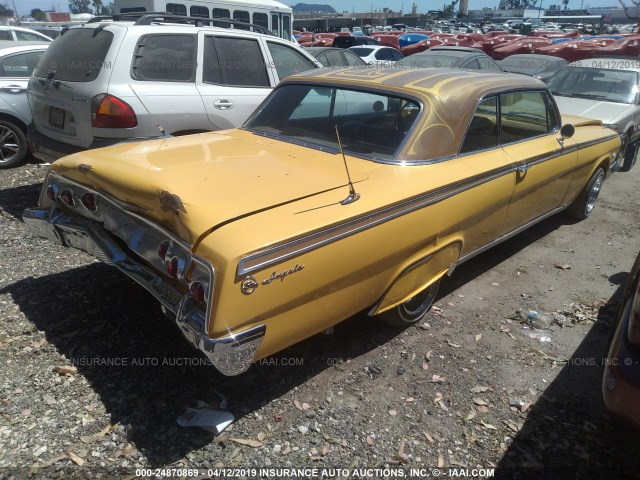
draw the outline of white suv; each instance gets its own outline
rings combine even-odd
[[[125,140],[153,138],[166,134],[177,135],[238,127],[243,123],[281,79],[291,74],[321,66],[315,59],[294,43],[271,35],[256,32],[260,27],[229,21],[230,28],[207,26],[202,18],[182,17],[165,14],[139,15],[130,21],[124,14],[116,20],[101,20],[70,28],[56,39],[41,60],[30,81],[28,91],[33,120],[28,133],[29,142],[36,157],[47,162],[78,151],[119,143]]]

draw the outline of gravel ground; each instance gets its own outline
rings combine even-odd
[[[331,336],[318,335],[258,364],[239,377],[225,377],[203,364],[148,294],[114,269],[85,255],[29,236],[19,214],[36,203],[46,167],[33,162],[19,168],[0,172],[0,363],[0,478],[135,478],[137,468],[213,468],[442,468],[496,468],[496,476],[507,478],[625,478],[640,468],[640,449],[635,434],[615,425],[604,409],[600,394],[601,360],[622,285],[640,247],[639,166],[629,173],[616,173],[605,183],[598,206],[589,219],[575,223],[560,214],[465,264],[443,283],[429,321],[407,329],[389,329],[362,315],[343,322]],[[218,437],[200,428],[180,428],[175,421],[186,409],[207,406],[230,411],[237,420]],[[561,320],[542,336],[512,318],[517,308],[549,312]]]

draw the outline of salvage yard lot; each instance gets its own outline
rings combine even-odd
[[[604,184],[598,206],[587,220],[576,223],[559,214],[464,264],[443,283],[428,321],[407,329],[390,329],[363,315],[339,325],[332,336],[318,335],[261,362],[239,377],[223,377],[183,340],[178,330],[162,316],[156,301],[124,275],[84,254],[29,236],[20,216],[23,209],[36,204],[46,167],[31,163],[0,175],[0,363],[0,476],[60,478],[133,475],[139,467],[210,468],[217,467],[282,467],[357,468],[393,466],[496,467],[496,473],[510,479],[516,472],[537,476],[543,466],[558,468],[557,473],[585,478],[612,477],[614,471],[630,474],[640,468],[640,448],[633,433],[615,427],[603,406],[600,393],[601,363],[619,292],[640,246],[640,168],[611,176]],[[198,428],[178,428],[176,417],[204,403],[232,412],[237,421],[218,438]],[[512,318],[516,309],[532,309],[565,315],[565,328],[554,325],[543,341]]]

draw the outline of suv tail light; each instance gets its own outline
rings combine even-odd
[[[107,94],[101,94],[94,97],[92,101],[92,126],[100,128],[132,128],[137,126],[137,117],[132,107],[122,100],[114,96]]]
[[[640,347],[640,279],[636,286],[635,293],[632,302],[629,325],[627,334],[629,342],[638,347]]]

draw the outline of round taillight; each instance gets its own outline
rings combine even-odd
[[[183,258],[178,256],[172,258],[166,263],[166,267],[168,275],[174,278],[182,279],[184,276],[185,266],[185,262]]]
[[[204,302],[206,299],[206,295],[207,289],[206,284],[199,281],[195,281],[190,284],[190,291],[194,299],[199,302]]]
[[[56,185],[49,185],[46,191],[47,196],[50,200],[55,201],[58,193],[58,189]]]
[[[63,190],[61,194],[60,193],[60,198],[62,202],[69,206],[73,206],[74,205],[74,201],[72,193],[70,190]]]
[[[81,201],[82,205],[87,209],[91,211],[95,211],[97,210],[97,206],[95,196],[91,193],[86,193],[82,196]]]
[[[168,240],[164,240],[160,245],[157,252],[160,259],[166,262],[169,261],[168,256],[170,256],[172,252],[173,249],[170,241]]]

